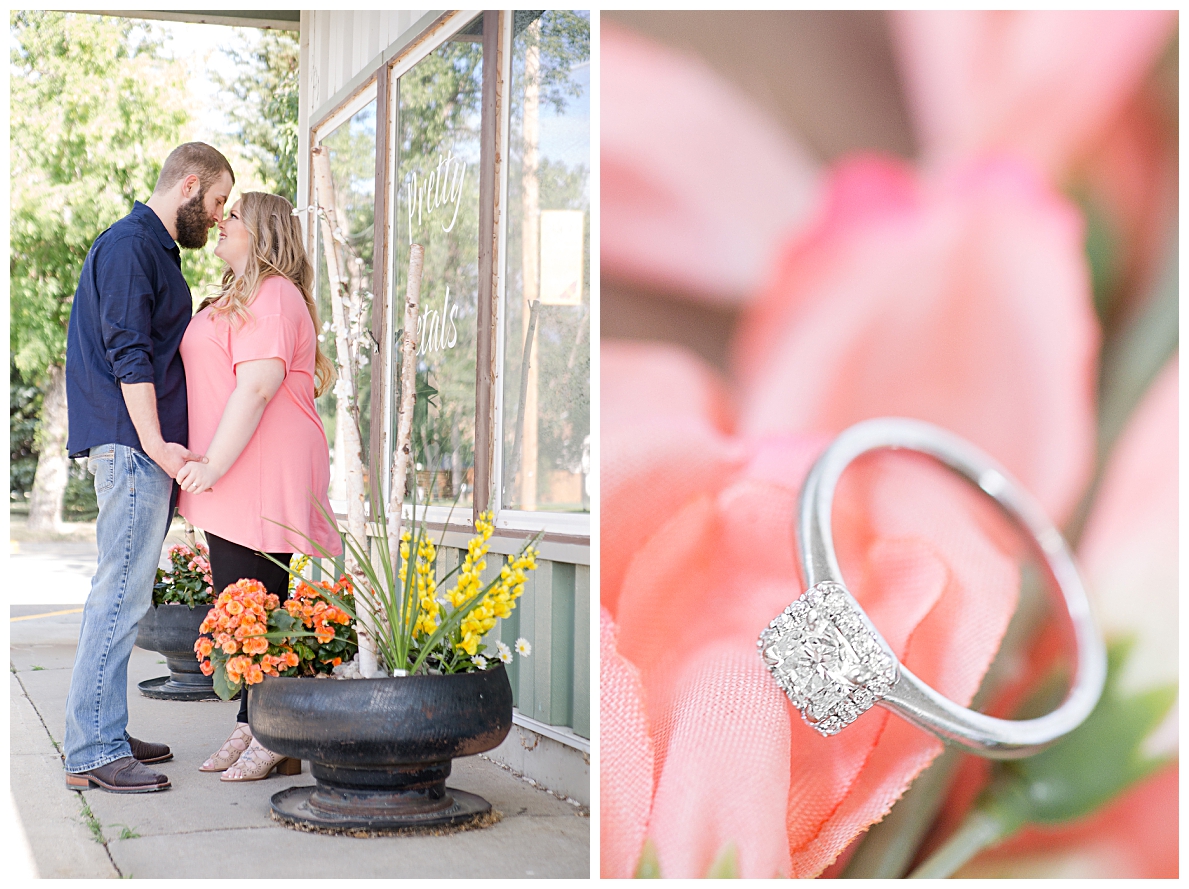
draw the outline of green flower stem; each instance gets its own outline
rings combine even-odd
[[[842,875],[846,879],[858,878],[893,879],[902,877],[907,871],[944,801],[954,773],[962,757],[961,751],[948,746],[913,783],[884,819],[870,830],[848,863]]]
[[[952,778],[965,753],[956,747],[948,746],[917,778],[884,819],[870,828],[841,875],[847,879],[876,878],[900,878],[906,874],[945,800],[950,788]],[[1033,566],[1025,565],[1021,572],[1019,601],[996,655],[971,705],[974,710],[981,710],[1009,680],[1046,614],[1046,605],[1042,578]]]
[[[1124,696],[1118,689],[1118,679],[1133,643],[1128,639],[1109,645],[1106,685],[1096,708],[1081,725],[1043,751],[1026,758],[995,763],[995,776],[957,832],[911,876],[916,877],[942,877],[950,875],[977,853],[1007,837],[1026,823],[1053,825],[1069,822],[1093,813],[1168,762],[1166,757],[1151,757],[1142,752],[1145,740],[1162,721],[1176,701],[1176,686],[1171,684]],[[1025,702],[1020,711],[1027,713],[1034,702]],[[1044,689],[1037,692],[1037,701],[1049,693]]]
[[[966,819],[954,834],[932,855],[908,876],[912,878],[936,879],[949,877],[978,853],[1006,838],[1020,826],[1020,822],[1014,819],[1008,820],[1004,811],[992,813],[977,808]]]

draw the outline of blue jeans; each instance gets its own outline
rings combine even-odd
[[[66,772],[84,772],[131,755],[127,732],[127,669],[139,622],[151,605],[152,590],[170,515],[173,480],[157,464],[136,449],[115,443],[90,448],[88,467],[93,474],[99,509],[97,524],[98,567],[83,612],[78,645],[67,702],[64,746]]]

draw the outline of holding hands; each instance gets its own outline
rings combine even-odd
[[[175,477],[182,490],[191,493],[198,493],[213,490],[213,484],[224,474],[206,462],[188,461],[182,467]]]

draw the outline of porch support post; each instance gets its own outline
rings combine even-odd
[[[475,443],[475,476],[473,496],[473,519],[490,505],[495,418],[493,414],[495,370],[494,365],[496,331],[494,327],[496,285],[496,190],[497,178],[498,102],[497,80],[500,68],[498,56],[500,15],[499,11],[484,11],[483,16],[483,58],[480,163],[478,278]]]

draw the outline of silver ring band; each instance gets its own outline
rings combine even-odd
[[[800,499],[797,537],[807,590],[764,630],[758,643],[763,659],[805,720],[825,736],[837,733],[875,703],[936,735],[988,758],[1009,759],[1031,756],[1071,731],[1091,713],[1101,694],[1106,674],[1105,647],[1090,610],[1088,599],[1067,545],[1035,500],[995,461],[959,437],[924,422],[899,418],[882,418],[860,422],[841,433],[818,459],[805,480]],[[897,658],[845,587],[834,551],[831,522],[834,489],[844,469],[859,455],[877,449],[906,449],[929,455],[976,485],[996,502],[1015,524],[1030,536],[1051,573],[1072,621],[1076,651],[1076,667],[1071,689],[1060,706],[1043,717],[1021,721],[996,719],[960,706],[939,694],[899,663]]]

